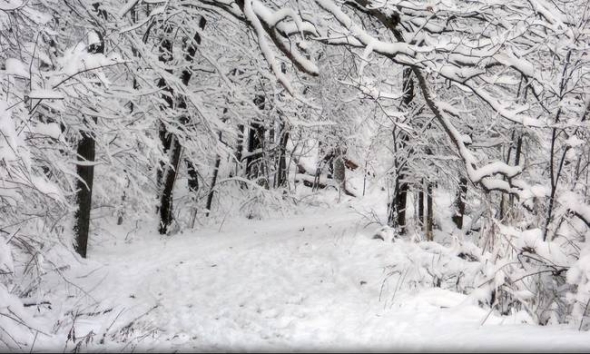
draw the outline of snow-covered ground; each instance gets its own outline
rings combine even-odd
[[[34,325],[51,333],[37,335],[33,351],[71,351],[77,346],[80,351],[356,351],[385,351],[398,350],[421,351],[590,351],[590,335],[572,326],[537,326],[530,324],[522,313],[501,317],[478,305],[477,298],[446,289],[445,285],[463,281],[453,277],[461,272],[466,280],[478,270],[476,264],[460,258],[453,251],[436,243],[416,243],[408,239],[384,240],[372,239],[378,226],[365,217],[362,205],[343,204],[332,209],[315,207],[293,216],[262,220],[235,219],[207,228],[165,237],[155,234],[154,219],[143,224],[117,226],[104,224],[90,246],[89,259],[58,274],[49,275],[38,301],[50,301],[51,305],[30,306],[26,309],[35,316]],[[423,273],[430,266],[435,275]],[[442,287],[432,287],[437,278]]]

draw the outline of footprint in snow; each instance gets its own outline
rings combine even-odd
[[[175,335],[174,335],[171,340],[172,344],[177,345],[181,345],[187,342],[190,338],[190,337],[188,334],[184,333],[180,333]]]

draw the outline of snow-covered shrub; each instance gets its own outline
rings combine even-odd
[[[30,326],[31,321],[23,311],[23,304],[17,296],[11,294],[5,285],[0,282],[0,348],[4,347],[14,351],[20,351],[32,344],[31,336],[34,336],[34,332]]]
[[[561,195],[560,202],[561,207],[558,212],[562,215],[563,221],[560,225],[558,237],[568,243],[570,252],[577,259],[570,264],[566,279],[568,284],[572,287],[571,291],[567,294],[566,301],[571,307],[571,312],[568,319],[572,322],[578,324],[579,328],[586,330],[590,329],[590,227],[590,206],[585,202],[580,193],[568,192]]]
[[[585,240],[590,235],[585,225],[578,220],[567,218],[562,223],[556,236],[551,240],[543,240],[543,231],[538,228],[521,229],[511,226],[506,226],[495,220],[494,246],[486,245],[491,251],[487,258],[492,266],[488,275],[488,290],[495,297],[491,304],[500,314],[509,314],[513,311],[525,310],[535,323],[544,325],[568,322],[574,324],[581,324],[586,314],[589,296],[588,279],[588,250]]]
[[[391,282],[390,278],[401,287],[413,289],[419,289],[431,287],[437,287],[465,294],[470,294],[482,283],[485,277],[486,266],[478,255],[476,246],[469,243],[449,247],[433,242],[420,242],[416,243],[404,240],[400,240],[391,246],[399,257],[395,257],[395,263],[387,267],[386,281]]]
[[[579,328],[585,330],[590,330],[590,245],[586,244],[584,248],[580,252],[580,258],[572,265],[567,274],[567,282],[573,285],[572,291],[568,293],[566,299],[571,306],[570,320],[575,323],[579,323]]]
[[[0,339],[9,348],[18,349],[31,344],[32,333],[30,320],[22,313],[23,299],[33,296],[39,288],[41,280],[39,265],[43,262],[43,248],[50,237],[55,235],[56,226],[65,206],[63,194],[55,184],[51,183],[34,162],[34,155],[25,140],[26,135],[16,133],[21,129],[27,129],[26,124],[22,119],[22,109],[9,109],[8,102],[0,101],[0,164]]]

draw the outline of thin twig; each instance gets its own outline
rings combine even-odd
[[[590,304],[590,297],[588,301],[586,304],[584,312],[583,311],[582,316],[579,327],[579,331],[581,331],[583,323],[584,317],[587,311]]]
[[[493,306],[495,305],[492,305],[489,312],[488,313],[485,317],[480,325],[481,326],[483,326],[493,311]]]
[[[34,348],[34,346],[36,342],[36,340],[38,336],[39,331],[36,331],[36,332],[33,343],[32,344],[31,348],[29,353],[32,353]]]

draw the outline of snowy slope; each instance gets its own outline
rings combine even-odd
[[[145,351],[328,351],[379,350],[442,351],[471,350],[564,351],[590,350],[590,337],[587,333],[560,326],[540,327],[527,324],[524,316],[499,317],[478,306],[477,299],[453,291],[427,286],[431,278],[416,266],[420,262],[432,263],[443,278],[459,269],[466,273],[478,271],[476,265],[461,259],[436,243],[417,244],[408,240],[389,242],[371,239],[377,228],[353,208],[343,206],[336,209],[317,209],[283,219],[226,221],[216,227],[164,237],[145,230],[156,230],[150,221],[134,230],[113,226],[90,245],[90,260],[54,279],[55,285],[46,293],[53,305],[51,309],[42,306],[35,310],[39,326],[54,332],[38,336],[33,351],[50,350],[73,350],[77,343],[82,351],[140,350]],[[76,286],[64,284],[64,278]]]

